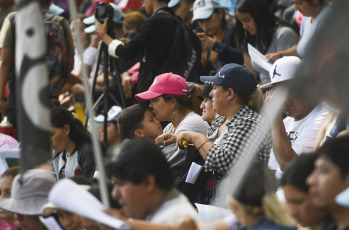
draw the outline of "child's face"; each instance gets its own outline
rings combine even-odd
[[[159,119],[158,121],[150,110],[147,110],[144,115],[143,124],[143,128],[144,138],[154,141],[156,137],[157,137],[163,133],[162,127],[159,121]]]

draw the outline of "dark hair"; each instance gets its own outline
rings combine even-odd
[[[328,159],[339,168],[340,171],[343,178],[344,178],[348,175],[349,171],[349,153],[348,155],[349,147],[349,136],[344,136],[336,138],[326,141],[316,152],[319,156],[320,157],[324,157]]]
[[[66,125],[69,125],[70,129],[69,135],[68,135],[75,143],[78,146],[86,142],[91,144],[90,134],[78,119],[76,119],[73,113],[65,109],[58,107],[52,109],[51,114],[51,125],[54,127],[59,128],[63,128],[65,124]]]
[[[190,96],[180,95],[176,95],[166,94],[162,95],[163,99],[167,102],[174,98],[176,99],[178,105],[177,109],[180,111],[182,111],[188,108],[192,110],[196,113],[201,116],[202,114],[202,110],[200,109],[201,101],[200,97],[197,95],[202,91],[202,87],[195,85],[190,91],[188,87],[189,95]]]
[[[170,166],[160,148],[146,139],[136,138],[125,143],[120,149],[120,153],[117,157],[115,162],[109,163],[106,168],[107,173],[109,177],[115,177],[126,180],[130,181],[134,184],[140,184],[145,180],[147,176],[152,175],[155,177],[156,182],[155,182],[157,186],[165,190],[169,190],[173,187],[174,183]]]
[[[13,166],[15,167],[11,167],[6,170],[1,176],[1,178],[6,177],[13,177],[13,178],[18,174],[19,174],[20,171],[20,167],[18,166]]]
[[[145,103],[140,103],[128,107],[124,109],[121,113],[118,118],[118,125],[122,136],[131,139],[135,138],[135,130],[143,128],[143,124],[144,116],[146,111],[150,110],[149,106]]]
[[[117,209],[121,209],[122,207],[118,202],[118,201],[112,198],[111,194],[113,187],[113,185],[112,184],[108,182],[107,185],[108,192],[110,203],[110,207],[113,208]],[[97,183],[93,183],[90,189],[87,190],[95,197],[99,200],[102,201],[99,186],[98,181],[95,182]]]
[[[168,4],[170,1],[171,0],[156,0],[159,2],[164,2]]]
[[[324,4],[326,4],[326,1],[324,0],[319,0],[319,3],[323,5]],[[314,0],[306,0],[304,1],[312,2]]]
[[[308,154],[302,154],[290,162],[285,169],[280,181],[281,186],[291,185],[292,186],[308,194],[309,188],[310,187],[306,184],[306,180],[309,175],[313,172],[314,168],[314,163],[318,155],[311,153]]]
[[[264,54],[268,49],[272,41],[273,35],[275,31],[279,25],[290,27],[297,33],[298,32],[292,25],[285,21],[275,16],[268,6],[264,0],[239,0],[236,5],[235,12],[238,13],[249,13],[255,22],[257,27],[257,35],[251,36],[248,32],[244,30],[242,23],[238,20],[236,20],[236,39],[239,47],[247,51],[247,44],[249,43],[255,47]]]
[[[270,192],[275,192],[277,187],[277,182],[273,174],[266,165],[264,165],[261,161],[257,160],[253,160],[250,165],[248,170],[241,181],[233,195],[234,198],[240,202],[246,205],[257,206],[262,206],[262,201],[264,195]]]
[[[75,176],[74,176],[70,178],[69,179],[73,181],[77,184],[79,185],[83,185],[92,186],[92,182],[90,180],[83,176],[79,175]]]
[[[42,9],[43,8],[44,10],[48,10],[52,2],[52,0],[38,0],[39,3]]]

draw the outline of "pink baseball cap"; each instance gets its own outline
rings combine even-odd
[[[137,100],[142,101],[150,100],[160,96],[164,94],[181,95],[188,95],[188,85],[185,79],[182,77],[178,75],[174,74],[170,72],[171,73],[166,73],[159,75],[155,77],[154,81],[148,90],[142,93],[136,94],[135,96]]]

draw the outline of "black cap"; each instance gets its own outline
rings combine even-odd
[[[210,98],[208,99],[212,100],[212,97],[209,95],[212,90],[213,86],[210,84],[206,84],[203,89],[202,92],[201,90],[199,94],[198,92],[198,96],[202,101],[205,98]]]

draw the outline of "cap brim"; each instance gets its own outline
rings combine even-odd
[[[92,16],[85,18],[83,21],[83,23],[87,25],[91,25],[95,23],[95,17],[93,16]]]
[[[270,88],[274,85],[272,84],[276,84],[271,82],[260,86],[258,87],[262,89]]]
[[[49,203],[44,204],[41,209],[42,211],[43,216],[48,216],[52,215],[52,214],[57,208],[58,207],[51,202],[47,202]]]
[[[64,9],[52,3],[49,8],[48,11],[50,13],[51,13],[55,15],[59,15],[63,13],[64,11]]]
[[[336,203],[337,203],[342,206],[349,207],[349,188],[346,189],[337,195],[335,198]]]
[[[4,210],[4,211],[18,214],[27,215],[41,215],[42,213],[42,206],[49,202],[47,198],[38,197],[40,198],[34,197],[29,198],[31,199],[25,200],[16,200],[12,198],[6,199],[0,199],[0,209]]]
[[[170,8],[174,7],[179,4],[180,0],[170,0],[169,4],[168,2],[168,7]]]
[[[214,10],[213,7],[212,9],[202,10],[198,12],[196,12],[192,19],[192,23],[193,22],[196,20],[202,19],[206,19],[210,17],[212,14]]]
[[[222,84],[223,80],[223,79],[216,76],[200,76],[200,81],[206,84],[214,84],[218,85]]]
[[[105,119],[104,120],[104,115],[100,114],[102,115],[98,115],[98,116],[94,118],[95,122],[99,123],[103,123]],[[107,122],[113,121],[113,119],[112,119],[108,116]]]
[[[274,85],[279,83],[284,82],[291,80],[293,79],[283,79],[285,80],[276,81],[265,84],[260,86],[259,88],[264,89],[273,87]]]
[[[85,28],[84,31],[84,32],[88,34],[95,33],[96,32],[96,28],[95,25],[91,25],[91,26]]]
[[[140,93],[135,95],[135,98],[139,101],[147,101],[153,99],[162,95],[162,93],[159,93],[150,91],[146,91],[142,93]]]

